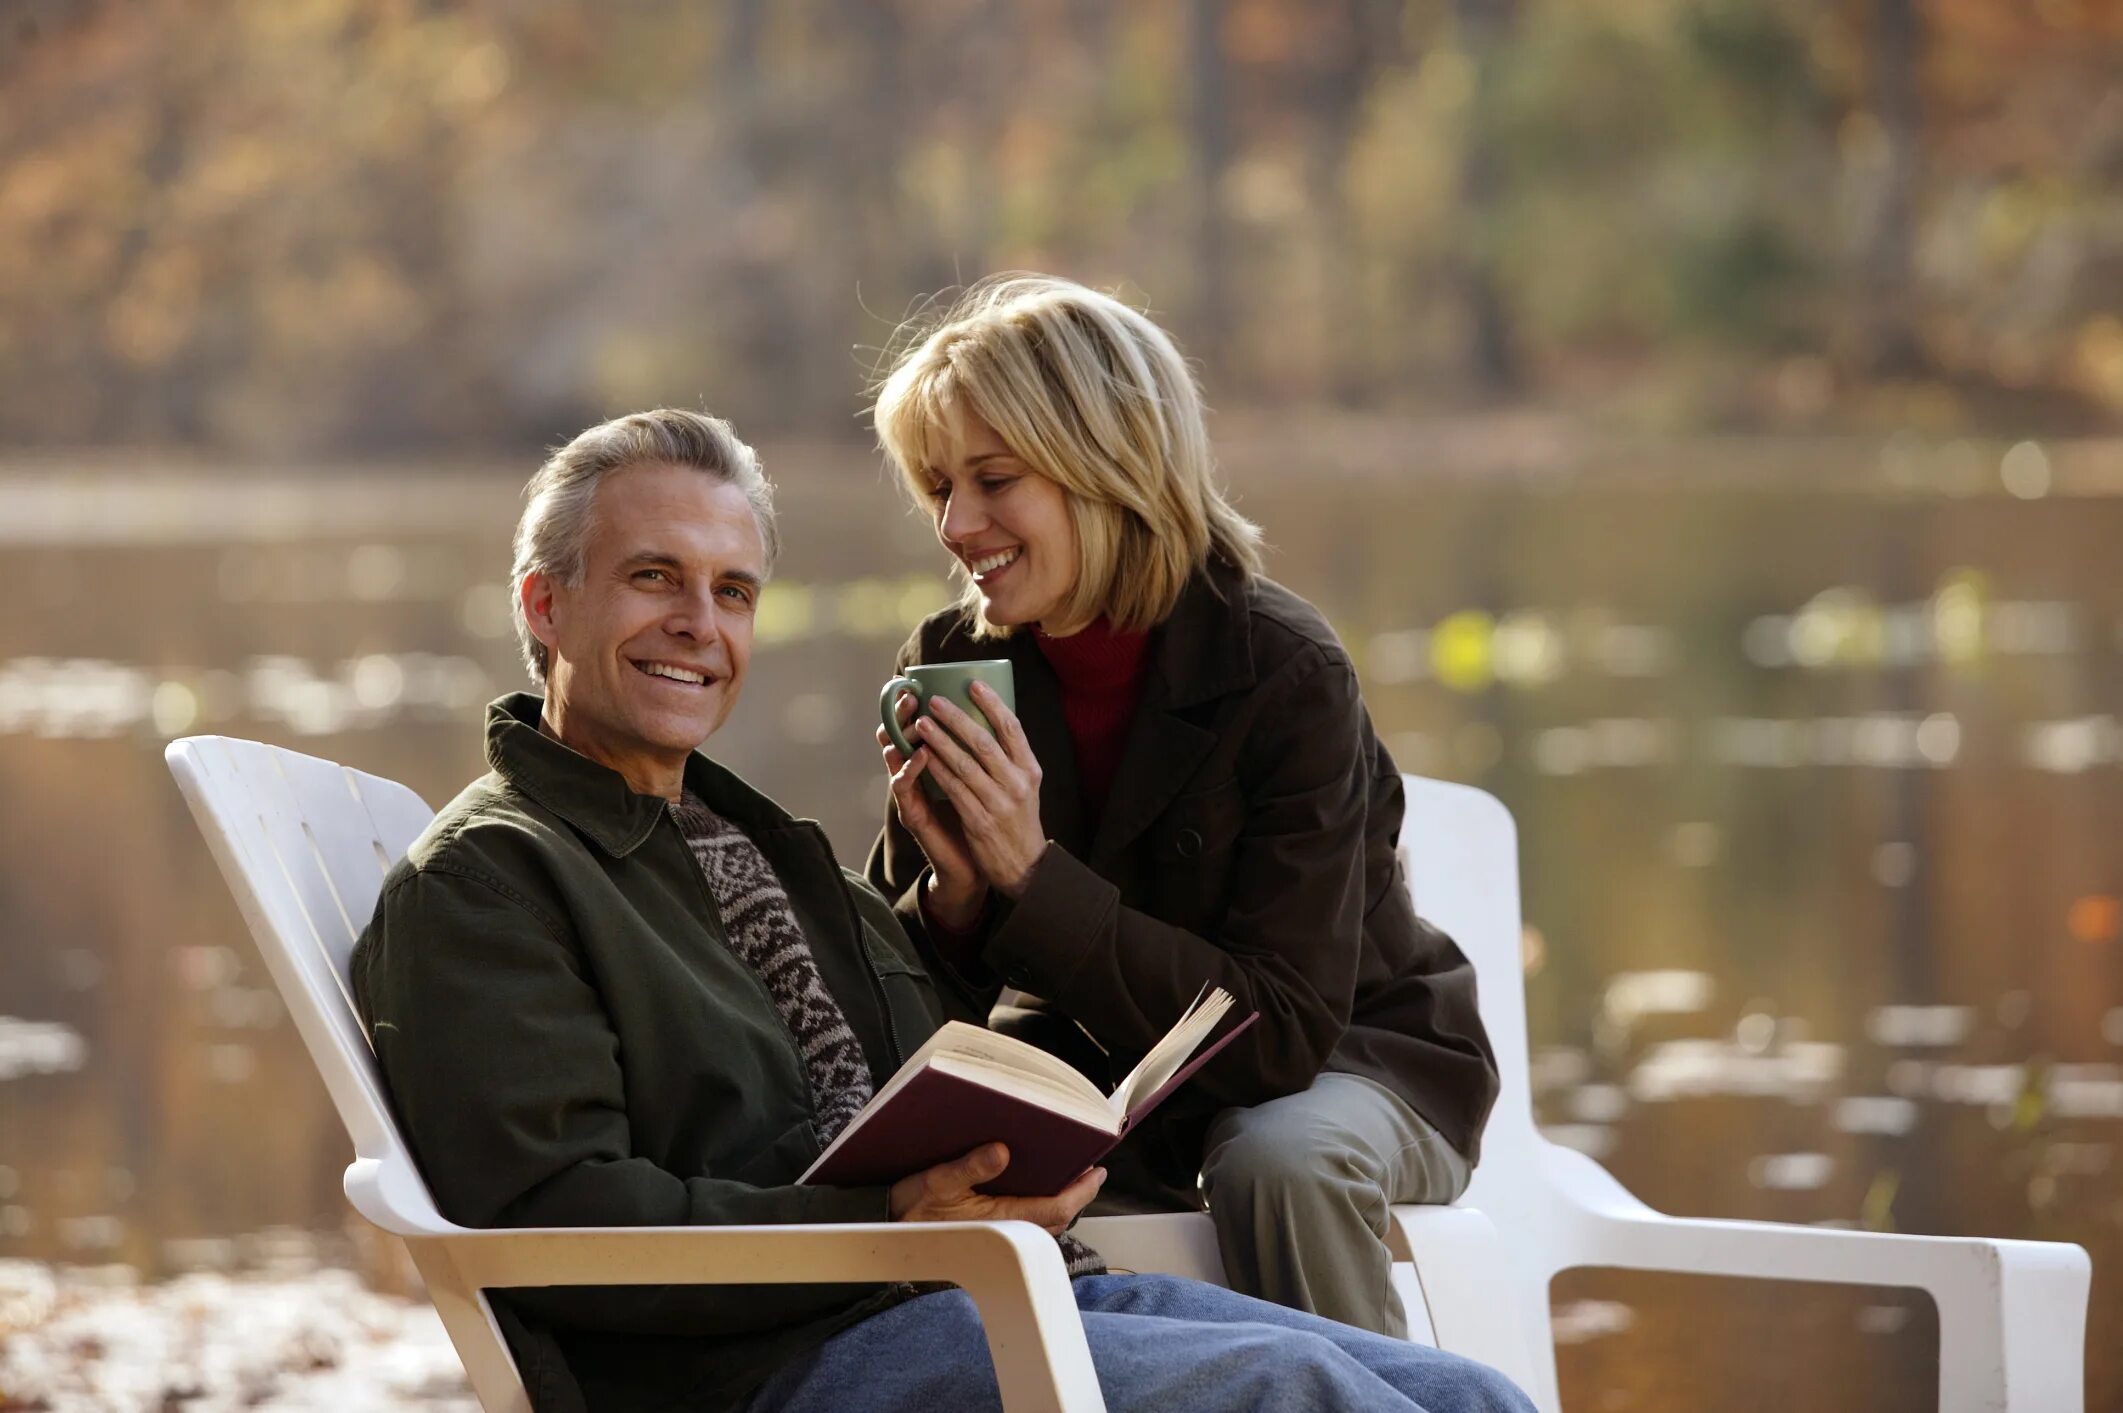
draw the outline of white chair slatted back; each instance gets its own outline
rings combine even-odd
[[[1475,788],[1410,775],[1403,777],[1407,806],[1400,843],[1417,912],[1453,937],[1474,967],[1478,984],[1479,1010],[1498,1063],[1502,1090],[1483,1137],[1483,1160],[1475,1178],[1529,1158],[1535,1136],[1530,1099],[1528,1037],[1522,975],[1516,827],[1507,809],[1494,797]],[[1479,1208],[1483,1202],[1471,1193],[1466,1200]]]
[[[1401,841],[1417,912],[1453,937],[1476,970],[1479,1010],[1498,1063],[1501,1091],[1482,1138],[1481,1160],[1462,1202],[1487,1214],[1503,1242],[1513,1277],[1507,1285],[1531,1362],[1529,1390],[1543,1409],[1560,1407],[1548,1306],[1549,1284],[1559,1264],[1550,1229],[1558,1207],[1544,1185],[1543,1165],[1549,1148],[1533,1126],[1527,1017],[1524,994],[1516,825],[1507,809],[1495,797],[1472,787],[1404,775],[1407,806]]]
[[[260,951],[361,1157],[379,1157],[402,1147],[350,996],[348,965],[355,940],[374,908],[384,876],[433,815],[408,787],[319,759],[253,742],[211,736],[180,739],[169,746],[166,757],[258,944]]]

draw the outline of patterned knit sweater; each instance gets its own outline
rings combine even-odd
[[[671,809],[718,905],[730,949],[759,977],[798,1045],[819,1113],[822,1143],[830,1143],[872,1097],[873,1083],[859,1042],[824,981],[784,891],[763,854],[740,829],[716,814],[690,793]]]
[[[719,816],[690,792],[670,808],[717,904],[731,951],[758,976],[797,1043],[819,1114],[821,1145],[830,1143],[874,1095],[873,1083],[860,1044],[824,980],[784,890],[764,855],[740,828]],[[1058,1238],[1072,1277],[1103,1272],[1106,1266],[1095,1251],[1066,1233]]]

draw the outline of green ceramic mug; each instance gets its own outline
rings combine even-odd
[[[880,697],[880,717],[887,734],[903,756],[911,759],[918,747],[904,732],[897,714],[901,696],[912,693],[915,701],[915,717],[926,714],[930,698],[943,697],[993,731],[994,725],[974,701],[970,689],[975,682],[986,682],[1013,713],[1016,708],[1012,663],[1006,659],[912,665],[884,685]],[[943,799],[942,790],[926,772],[920,782],[932,799]]]

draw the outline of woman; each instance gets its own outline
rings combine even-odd
[[[1207,982],[1224,986],[1261,1018],[1108,1159],[1107,1193],[1138,1209],[1206,1202],[1236,1288],[1386,1334],[1406,1334],[1384,1240],[1388,1202],[1449,1202],[1465,1187],[1497,1081],[1467,962],[1450,939],[1415,917],[1395,851],[1404,806],[1396,768],[1372,729],[1348,656],[1315,609],[1260,573],[1259,535],[1215,485],[1199,390],[1172,340],[1148,318],[1113,299],[1056,277],[1009,276],[976,285],[897,361],[873,408],[880,441],[965,579],[962,600],[923,623],[900,655],[904,664],[1003,657],[1013,663],[1018,712],[976,687],[994,735],[943,701],[917,724],[916,754],[904,760],[880,732],[893,802],[868,867],[964,1014],[985,1021],[1005,985],[1027,995],[994,1018],[1109,1082],[1126,1073]],[[924,798],[923,776],[939,785],[948,810]]]

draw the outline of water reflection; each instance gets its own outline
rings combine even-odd
[[[1837,1101],[1832,1121],[1833,1127],[1841,1133],[1898,1136],[1908,1134],[1916,1123],[1918,1112],[1916,1104],[1905,1098],[1882,1096],[1849,1096]]]
[[[68,1026],[56,1023],[30,1021],[0,1014],[0,1082],[30,1075],[64,1074],[81,1069],[88,1059],[88,1048],[80,1034]]]
[[[1635,1314],[1631,1307],[1620,1302],[1596,1300],[1574,1300],[1556,1307],[1552,1314],[1554,1340],[1558,1345],[1570,1346],[1626,1332],[1635,1325]]]
[[[2123,765],[2123,721],[2112,715],[2091,715],[2071,720],[2031,722],[2022,729],[2022,753],[2028,763],[2042,770],[2058,774],[2078,774],[2103,766]]]
[[[2123,1106],[2123,1007],[2116,1003],[2123,670],[2123,498],[2066,500],[2080,476],[2060,453],[2043,499],[1967,501],[1556,485],[1525,493],[1375,479],[1343,486],[1261,475],[1240,488],[1280,549],[1272,571],[1321,603],[1353,650],[1382,733],[1404,768],[1479,783],[1503,797],[1519,820],[1526,888],[1524,945],[1537,1116],[1553,1138],[1597,1156],[1653,1205],[1687,1213],[2082,1240],[2102,1271],[2123,1255],[2112,1162]],[[294,488],[188,483],[149,514],[99,520],[105,492],[0,487],[0,592],[39,611],[0,621],[0,792],[0,880],[10,928],[1,956],[0,1256],[128,1263],[154,1272],[243,1265],[243,1233],[271,1223],[335,1233],[345,1141],[159,758],[168,736],[207,730],[272,739],[400,779],[438,803],[478,770],[478,704],[521,681],[503,583],[514,480],[435,477]],[[861,466],[782,467],[789,558],[762,605],[752,687],[717,750],[765,787],[819,818],[845,858],[866,845],[882,799],[868,706],[908,625],[949,597],[927,534]],[[1559,1330],[1586,1349],[1634,1347],[1650,1299],[1559,1286]],[[1832,1308],[1843,1332],[1896,1339],[1909,1311],[1875,1296]],[[2096,1323],[2123,1307],[2098,1285]]]
[[[1820,1041],[1759,1046],[1745,1037],[1729,1039],[1693,1039],[1662,1042],[1652,1047],[1643,1060],[1626,1075],[1629,1096],[1639,1103],[1665,1103],[1680,1099],[1721,1096],[1772,1097],[1807,1105],[1820,1103],[1843,1074],[1844,1048]]]
[[[1931,600],[1879,606],[1861,589],[1842,585],[1821,591],[1794,614],[1758,616],[1743,629],[1742,644],[1747,659],[1759,667],[1813,670],[1917,666],[1935,662],[1969,664],[1985,656],[2054,656],[2071,654],[2081,649],[2080,605],[2056,601],[1990,601],[1986,577],[1968,569],[1950,571]]]

